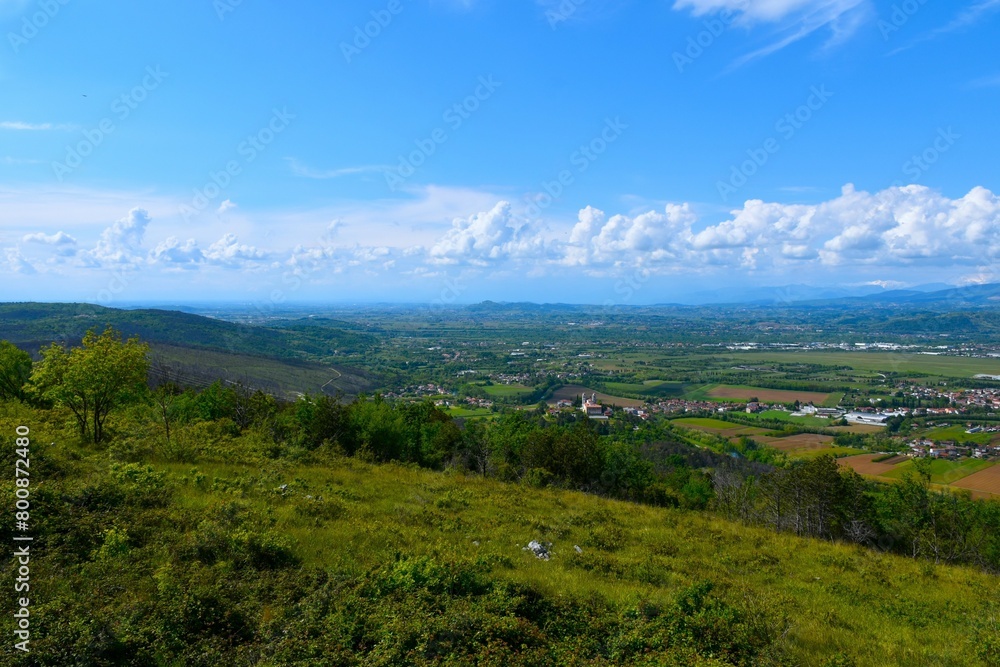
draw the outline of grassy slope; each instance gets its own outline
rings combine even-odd
[[[964,639],[979,608],[994,594],[996,579],[966,569],[937,567],[861,549],[801,539],[745,527],[703,514],[638,506],[566,491],[536,490],[474,478],[344,460],[329,468],[291,469],[282,473],[227,466],[200,467],[210,478],[233,479],[255,473],[270,480],[263,487],[299,480],[290,499],[263,492],[256,496],[274,506],[280,530],[292,535],[305,562],[360,572],[392,559],[392,554],[435,555],[444,550],[457,556],[496,555],[514,565],[498,575],[531,585],[551,595],[598,596],[629,607],[646,600],[664,604],[681,589],[706,578],[734,597],[754,596],[780,606],[791,622],[788,637],[790,652],[804,664],[819,664],[819,657],[843,651],[861,664],[972,665]],[[342,518],[318,528],[296,510],[301,494],[325,494],[339,499],[348,509]],[[540,561],[520,549],[532,539],[552,541],[555,556],[549,561]],[[192,507],[226,501],[226,496],[187,488],[182,501]],[[191,466],[175,466],[174,474],[185,475]],[[583,555],[575,554],[574,545],[583,547]]]
[[[863,664],[976,664],[966,660],[964,623],[996,585],[995,579],[961,568],[934,567],[902,558],[747,528],[703,514],[636,506],[566,491],[536,490],[460,476],[450,476],[393,466],[372,466],[344,460],[332,469],[296,470],[274,480],[297,477],[304,481],[296,492],[349,494],[346,517],[318,530],[297,518],[293,501],[276,502],[278,524],[296,537],[306,560],[362,570],[389,558],[394,551],[424,555],[444,547],[457,555],[493,554],[512,560],[513,567],[502,575],[540,588],[553,595],[599,595],[620,604],[634,605],[641,599],[663,602],[694,580],[711,579],[734,596],[751,595],[781,604],[792,621],[788,637],[793,652],[806,664],[816,664],[817,656],[843,650]],[[555,554],[551,561],[539,561],[520,549],[532,539],[551,540]],[[206,472],[226,479],[248,471],[220,465]],[[184,502],[199,504],[207,502],[203,494],[190,491]],[[577,556],[572,546],[583,545],[584,553]]]
[[[261,385],[285,397],[294,399],[297,393],[334,395],[338,390],[347,396],[353,396],[370,389],[374,381],[355,368],[269,357],[252,356],[209,350],[154,344],[152,348],[153,356],[162,358],[172,369],[171,378],[178,378],[181,383],[189,386],[202,387],[219,378],[235,381],[243,381],[245,376],[251,385]]]
[[[538,490],[456,474],[437,473],[394,465],[377,466],[349,459],[332,459],[325,465],[304,465],[266,459],[261,437],[247,436],[221,447],[202,440],[197,464],[157,463],[153,454],[154,468],[166,472],[173,497],[167,510],[185,521],[164,520],[164,510],[147,510],[148,520],[123,526],[133,534],[149,533],[129,554],[86,562],[69,570],[41,558],[33,563],[33,581],[45,582],[37,618],[52,623],[87,623],[72,606],[45,605],[44,600],[86,588],[86,598],[112,611],[106,617],[116,619],[166,595],[164,577],[180,565],[170,559],[176,544],[190,544],[202,529],[200,517],[237,503],[272,517],[274,531],[288,538],[304,569],[321,568],[334,575],[358,575],[391,565],[398,556],[461,560],[493,555],[490,578],[521,583],[573,609],[583,599],[598,599],[624,611],[669,604],[679,592],[698,581],[711,580],[723,598],[776,611],[789,618],[785,644],[792,664],[817,665],[839,651],[862,665],[979,665],[969,643],[976,621],[993,614],[997,579],[965,568],[940,567],[858,548],[801,539],[745,527],[706,514],[633,505],[564,490]],[[57,442],[51,451],[45,444],[33,450],[41,475],[47,475],[44,458],[60,455],[89,485],[105,478],[111,452],[75,446],[61,418],[49,419],[20,408],[0,408],[0,432],[5,446],[16,424],[31,422],[36,443]],[[280,600],[259,610],[248,604],[247,621],[277,633],[295,608]],[[532,539],[552,541],[554,556],[542,562],[521,549]],[[117,584],[121,570],[137,578],[125,588]],[[243,464],[222,463],[238,451]],[[324,497],[321,511],[307,496]],[[110,523],[93,526],[98,536]],[[260,572],[262,582],[278,576]],[[1,570],[10,576],[9,562]]]
[[[331,358],[335,349],[365,348],[373,343],[370,336],[336,328],[337,322],[327,322],[326,328],[314,323],[289,323],[283,328],[250,327],[182,312],[158,310],[119,310],[84,304],[0,304],[0,339],[10,340],[32,353],[58,339],[75,344],[89,328],[101,330],[110,324],[127,336],[137,335],[152,344],[154,352],[173,366],[188,385],[202,387],[217,379],[247,379],[252,384],[261,385],[282,395],[293,396],[297,393],[335,393],[338,389],[350,397],[375,386],[375,379],[360,369],[316,363],[310,360]]]
[[[163,310],[121,310],[86,304],[20,304],[0,303],[0,338],[9,340],[30,350],[57,340],[76,342],[90,329],[100,330],[111,325],[128,337],[135,335],[148,342],[216,350],[239,354],[262,355],[293,359],[325,357],[339,351],[367,349],[375,342],[371,336],[338,328],[335,322],[326,327],[307,323],[286,323],[280,328],[247,326],[187,313]]]

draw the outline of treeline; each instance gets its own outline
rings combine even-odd
[[[915,461],[918,472],[895,484],[883,484],[866,480],[855,472],[842,470],[832,456],[824,456],[807,462],[798,462],[760,475],[725,467],[716,470],[713,479],[717,508],[729,518],[803,536],[851,542],[868,547],[941,563],[974,565],[993,572],[1000,572],[1000,503],[976,501],[966,494],[937,492],[932,489],[925,461]]]

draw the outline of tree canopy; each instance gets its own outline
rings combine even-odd
[[[7,341],[0,341],[0,399],[20,399],[24,397],[23,389],[30,377],[32,366],[32,360],[29,354]]]
[[[31,387],[40,398],[68,407],[76,418],[82,437],[95,443],[103,441],[105,421],[110,412],[119,406],[138,399],[147,390],[148,358],[149,347],[135,337],[123,342],[121,333],[109,328],[99,335],[93,329],[87,332],[80,347],[68,349],[63,345],[55,343],[42,351],[42,360],[35,368],[31,376]]]

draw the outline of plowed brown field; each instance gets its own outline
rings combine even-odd
[[[1000,496],[1000,465],[996,465],[963,478],[952,483],[950,486],[992,494]]]
[[[744,400],[756,397],[761,401],[768,403],[791,403],[797,400],[804,403],[812,403],[820,405],[829,398],[832,394],[814,392],[790,390],[781,390],[758,388],[745,388],[730,386],[720,386],[708,391],[710,397],[717,398],[726,398]]]
[[[757,439],[771,447],[785,452],[807,450],[815,450],[828,448],[832,445],[834,438],[830,436],[806,433],[799,434],[780,438],[762,437]]]
[[[840,466],[850,467],[860,474],[878,476],[890,471],[897,467],[893,464],[883,463],[874,463],[872,459],[877,458],[879,454],[866,454],[839,459]]]

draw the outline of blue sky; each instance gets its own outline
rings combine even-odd
[[[336,3],[218,0],[199,3],[0,0],[0,276],[3,300],[81,300],[111,304],[151,300],[475,302],[482,299],[655,304],[695,291],[731,285],[969,283],[995,280],[1000,244],[999,61],[1000,0],[664,0],[388,0]]]

